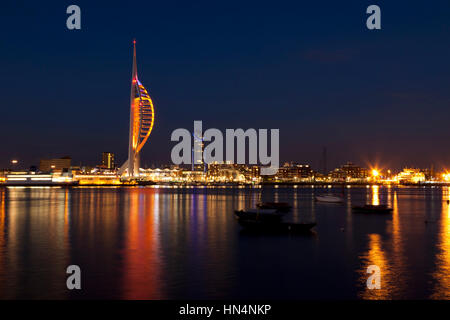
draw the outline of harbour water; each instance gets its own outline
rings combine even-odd
[[[251,299],[450,299],[450,222],[449,187],[400,187],[372,186],[337,188],[304,186],[252,187],[148,187],[80,187],[72,188],[50,187],[0,187],[0,299]],[[234,218],[233,209],[252,207],[259,201],[287,201],[294,207],[285,219],[295,222],[318,222],[311,233],[299,235],[250,234],[243,231]],[[351,206],[365,204],[386,203],[394,209],[391,215],[352,214]],[[82,289],[69,291],[66,287],[66,267],[78,264],[82,273]],[[369,265],[377,265],[381,271],[381,289],[369,290],[366,285]],[[322,204],[314,201],[314,196],[329,192],[344,195],[345,204]]]

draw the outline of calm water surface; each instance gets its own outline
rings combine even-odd
[[[173,188],[154,187],[130,188],[22,188],[18,187],[0,188],[0,298],[61,299],[113,298],[122,299],[219,299],[236,298],[317,299],[450,299],[450,211],[448,187],[353,187],[345,189],[345,205],[314,203],[314,196],[329,191],[320,187],[281,187]],[[305,235],[256,235],[243,232],[233,216],[233,209],[253,206],[260,201],[287,201],[294,206],[286,219],[301,222],[318,222],[313,232]],[[370,216],[351,213],[351,206],[366,203],[387,203],[394,208],[392,216]],[[72,264],[80,265],[82,272],[82,291],[66,290],[66,267]],[[374,264],[381,268],[381,290],[366,289],[367,267]],[[343,189],[337,188],[329,190],[340,194]]]

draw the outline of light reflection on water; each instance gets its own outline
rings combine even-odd
[[[247,188],[72,188],[0,188],[0,298],[62,299],[75,298],[161,299],[253,298],[298,299],[408,299],[450,299],[450,221],[449,188],[384,187],[380,186],[336,188],[280,186],[276,188],[265,187]],[[251,207],[260,201],[274,200],[292,203],[293,209],[286,219],[295,222],[318,222],[314,232],[306,235],[253,235],[241,231],[233,216],[233,209]],[[393,208],[392,216],[371,216],[352,213],[351,206],[365,204],[387,204]],[[82,268],[82,289],[79,293],[65,289],[66,266],[76,264]],[[366,286],[368,265],[378,265],[381,270],[381,290],[369,290]],[[314,195],[331,192],[338,194],[345,192],[343,205],[314,203]]]
[[[405,278],[408,274],[407,266],[405,266],[401,230],[401,223],[399,219],[398,201],[397,192],[393,192],[391,187],[388,187],[384,204],[388,205],[393,208],[392,217],[388,216],[366,217],[369,219],[391,219],[391,224],[386,226],[389,230],[391,238],[384,241],[381,235],[376,233],[371,233],[367,235],[368,241],[367,251],[360,256],[363,266],[359,271],[360,277],[360,284],[363,288],[360,292],[359,296],[364,299],[386,299],[401,298],[403,293],[402,291],[406,284]],[[376,290],[370,289],[364,286],[364,282],[368,277],[367,268],[371,265],[375,265],[379,267],[381,271],[381,288]],[[379,205],[380,201],[379,186],[372,186],[372,192],[371,196],[373,205]],[[390,260],[386,255],[391,252]]]
[[[448,205],[443,205],[442,210],[442,214],[439,225],[438,253],[436,259],[436,269],[432,274],[435,281],[432,296],[433,299],[450,299],[450,205],[448,204],[449,196],[449,187],[442,188],[442,200],[446,201]]]

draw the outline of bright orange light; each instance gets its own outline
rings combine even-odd
[[[11,163],[13,164],[17,164],[18,162],[18,160],[12,160]]]
[[[374,169],[372,171],[372,176],[375,177],[379,176],[379,174],[378,170]]]
[[[442,174],[443,180],[447,182],[450,181],[450,173],[446,172],[447,173]]]

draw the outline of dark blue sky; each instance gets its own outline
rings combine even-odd
[[[170,133],[178,127],[192,129],[194,120],[203,120],[204,128],[280,128],[280,159],[309,163],[318,168],[323,146],[328,148],[330,167],[348,160],[364,165],[377,163],[383,166],[399,167],[407,165],[426,167],[433,163],[437,166],[450,166],[450,2],[446,1],[266,1],[130,1],[126,2],[94,1],[8,1],[0,3],[1,61],[0,83],[1,127],[0,167],[6,167],[14,156],[26,165],[37,164],[40,158],[71,155],[75,163],[92,164],[99,162],[102,150],[116,152],[119,162],[125,160],[127,151],[132,39],[137,38],[138,72],[141,81],[149,90],[156,107],[156,124],[142,155],[143,164],[170,162]],[[366,7],[377,3],[382,9],[382,30],[370,31],[365,27]],[[82,30],[72,32],[66,28],[66,7],[74,3],[81,7]]]

